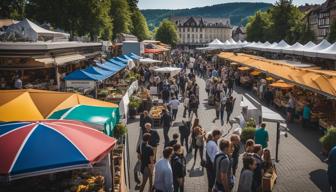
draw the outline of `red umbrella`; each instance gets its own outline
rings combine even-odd
[[[112,149],[116,142],[116,140],[103,134],[99,131],[88,126],[88,125],[81,122],[69,120],[45,120],[33,122],[14,122],[0,123],[0,154],[1,158],[0,169],[0,175],[8,180],[11,180],[38,175],[81,168],[87,168],[99,161]]]

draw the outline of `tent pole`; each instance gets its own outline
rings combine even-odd
[[[279,151],[280,135],[280,123],[278,120],[277,124],[276,137],[276,162],[280,162],[279,161],[278,155]]]

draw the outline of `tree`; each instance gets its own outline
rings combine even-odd
[[[247,38],[248,41],[264,41],[268,40],[271,23],[270,18],[270,16],[268,12],[262,12],[258,11],[255,16],[253,16],[249,17],[248,22],[246,26]]]
[[[137,5],[139,0],[127,0],[129,7],[132,13],[134,10],[138,10],[138,9]]]
[[[164,43],[172,45],[175,45],[177,42],[178,41],[177,28],[175,24],[169,20],[166,19],[162,21],[159,27],[156,32],[155,37],[155,39]]]
[[[332,43],[334,43],[336,40],[336,20],[334,20],[331,25],[330,27],[330,31],[328,37],[328,41]]]
[[[11,19],[21,19],[25,17],[25,8],[27,1],[25,0],[1,0],[0,3],[0,18]]]
[[[132,30],[132,34],[133,34],[140,40],[138,41],[142,41],[150,37],[150,34],[145,17],[144,17],[140,11],[140,10],[136,9],[132,16],[132,21],[133,25]]]
[[[30,18],[41,23],[48,22],[53,26],[64,30],[70,33],[72,37],[75,36],[82,36],[89,35],[93,41],[96,37],[110,40],[112,31],[112,21],[109,14],[110,12],[111,3],[110,0],[59,0],[55,1],[35,0],[29,0],[27,6],[27,13]]]
[[[117,34],[124,33],[129,33],[131,28],[131,15],[129,5],[127,1],[125,0],[111,0],[111,9],[110,13],[113,21],[113,39],[115,38]]]

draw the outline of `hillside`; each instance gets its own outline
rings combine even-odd
[[[254,15],[256,11],[261,10],[265,10],[269,8],[273,4],[265,3],[253,3],[241,2],[239,3],[228,3],[196,8],[186,9],[171,10],[165,9],[155,9],[141,10],[144,16],[146,17],[148,25],[151,30],[155,27],[159,25],[160,21],[171,16],[191,16],[214,17],[230,17],[232,25],[236,25],[245,24],[249,16]]]

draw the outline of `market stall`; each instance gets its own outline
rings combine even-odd
[[[93,190],[102,190],[107,191],[113,188],[113,185],[110,167],[96,167],[96,165],[107,157],[116,144],[116,140],[101,133],[83,123],[77,121],[61,120],[42,120],[44,121],[20,122],[7,122],[1,124],[3,130],[0,135],[0,154],[3,160],[0,166],[1,181],[10,181],[27,178],[31,179],[31,177],[68,171],[79,170],[75,172],[67,172],[62,179],[62,183],[58,183],[58,187],[63,188],[61,191],[68,190],[76,191]],[[42,191],[53,191],[49,187],[37,182],[35,188],[38,187]],[[14,184],[5,186],[12,191],[16,191],[15,187],[21,187]],[[87,173],[85,177],[77,177],[80,170]],[[101,171],[105,169],[110,171]]]
[[[118,105],[108,102],[98,100],[83,96],[79,94],[62,92],[58,92],[41,90],[28,89],[26,90],[6,90],[0,91],[0,121],[20,121],[27,120],[25,121],[42,120],[48,118],[52,114],[57,111],[70,108],[80,104],[84,105],[88,105],[106,107],[110,107],[114,108],[119,106]]]
[[[114,130],[116,126],[119,122],[120,117],[119,110],[118,108],[103,107],[84,105],[78,105],[76,106],[71,108],[65,109],[58,111],[55,112],[48,117],[48,119],[58,119],[77,120],[83,122],[88,123],[104,133],[109,136],[113,136]]]

